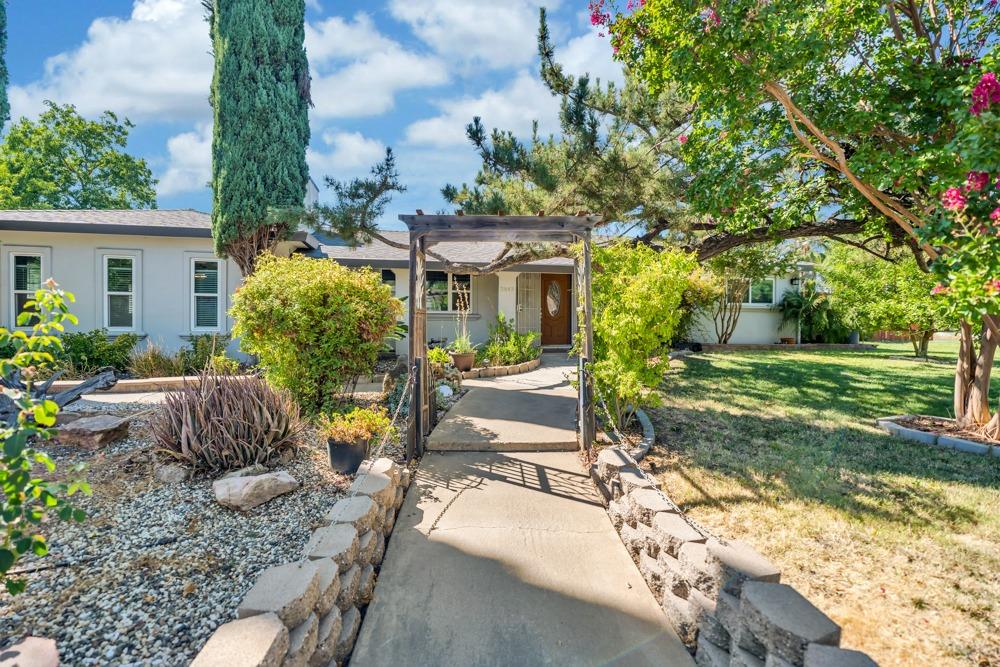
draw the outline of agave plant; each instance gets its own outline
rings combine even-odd
[[[151,429],[162,454],[199,471],[215,474],[256,464],[268,465],[276,462],[284,453],[294,451],[303,426],[297,406],[287,393],[270,387],[263,378],[220,375],[206,369],[196,382],[186,383],[181,390],[167,394],[163,407],[152,420]]]

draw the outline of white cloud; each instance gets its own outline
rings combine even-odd
[[[212,72],[210,42],[201,4],[193,0],[136,0],[130,18],[105,17],[94,20],[89,27],[85,41],[75,50],[63,52],[46,60],[43,78],[24,86],[11,86],[10,95],[15,116],[37,114],[44,100],[75,104],[82,113],[92,115],[108,109],[135,119],[152,118],[204,118],[210,113],[207,101]]]
[[[200,123],[194,131],[184,133],[171,137],[167,142],[169,157],[168,167],[159,180],[158,195],[163,196],[200,190],[206,187],[211,177],[211,161],[212,127],[211,123]]]
[[[613,82],[617,85],[621,85],[625,81],[621,63],[614,60],[611,47],[607,37],[600,37],[597,29],[593,29],[584,34],[573,38],[563,47],[556,50],[556,60],[563,66],[565,73],[577,76],[589,74],[591,79],[600,78],[602,83]]]
[[[389,0],[389,10],[394,17],[410,25],[416,35],[440,54],[460,63],[471,63],[492,68],[524,66],[535,57],[539,6],[543,4],[551,8],[559,4],[557,0],[541,3],[534,0],[465,0],[458,2],[451,0]]]
[[[338,178],[354,177],[366,173],[370,167],[383,158],[387,147],[380,141],[366,137],[359,132],[327,131],[322,136],[323,142],[328,150],[324,151],[310,148],[307,152],[307,159],[313,179],[319,182],[326,174]]]
[[[350,20],[337,16],[330,17],[316,24],[307,23],[305,27],[305,45],[312,66],[320,65],[332,60],[359,58],[374,50],[386,50],[399,45],[379,33],[370,16],[359,12]]]
[[[513,131],[515,135],[523,137],[530,135],[533,121],[538,120],[540,133],[544,135],[557,130],[559,104],[540,80],[523,70],[504,89],[489,89],[478,96],[439,101],[435,104],[444,111],[438,116],[413,122],[406,130],[406,142],[415,145],[451,146],[466,143],[465,127],[476,116],[480,116],[487,127]]]

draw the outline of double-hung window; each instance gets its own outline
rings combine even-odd
[[[774,304],[775,290],[775,282],[773,278],[768,278],[761,280],[753,281],[748,289],[744,300],[744,304],[749,305],[765,305],[769,306]]]
[[[439,271],[428,271],[426,275],[427,287],[427,311],[450,312],[471,309],[471,276],[467,274],[451,274]]]
[[[390,269],[381,269],[381,277],[382,283],[387,285],[391,287],[393,296],[395,296],[396,290],[396,275],[394,271]]]
[[[131,331],[136,329],[136,307],[138,263],[137,257],[130,255],[105,254],[103,258],[103,284],[104,292],[103,301],[104,319],[103,326],[112,331]]]
[[[11,324],[18,327],[17,319],[19,314],[23,312],[28,301],[34,300],[36,291],[42,287],[42,275],[46,268],[43,254],[14,251],[10,255],[12,298]],[[30,321],[23,326],[30,326],[34,324],[34,318]]]
[[[223,318],[223,297],[221,289],[224,282],[224,278],[220,259],[192,258],[190,266],[191,274],[191,331],[220,331]]]

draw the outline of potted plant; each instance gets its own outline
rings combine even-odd
[[[476,346],[471,343],[468,335],[462,335],[455,339],[449,348],[449,352],[454,365],[459,371],[464,372],[472,369],[475,361],[476,353]]]
[[[385,407],[371,408],[356,407],[349,412],[337,413],[321,419],[319,426],[321,432],[327,439],[329,460],[332,468],[344,474],[354,474],[368,455],[372,443],[386,434],[391,427],[391,423]]]

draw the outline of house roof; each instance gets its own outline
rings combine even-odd
[[[131,209],[117,210],[102,209],[98,210],[15,210],[0,210],[0,230],[35,231],[108,234],[125,234],[185,237],[211,237],[211,218],[209,214],[189,209],[172,210],[164,209],[135,210]]]
[[[325,236],[321,241],[319,253],[347,266],[371,266],[375,268],[406,268],[409,264],[409,250],[393,247],[376,239],[369,244],[353,248],[345,244],[336,242]],[[483,266],[493,260],[503,248],[503,242],[443,242],[435,245],[432,250],[453,262]],[[522,271],[571,272],[574,264],[571,258],[551,258],[536,261],[516,267]],[[381,235],[392,241],[409,245],[409,233],[404,231],[380,231]],[[427,264],[429,269],[441,268],[441,263],[428,256]]]

